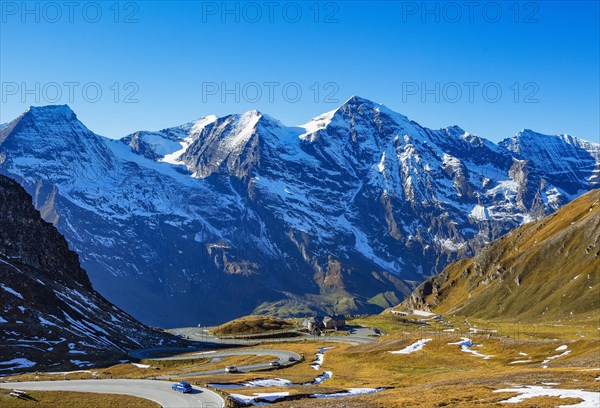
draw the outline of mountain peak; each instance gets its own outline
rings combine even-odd
[[[452,125],[442,129],[445,132],[449,135],[457,137],[458,137],[466,136],[471,135],[459,126],[457,125]]]
[[[356,95],[352,95],[342,106],[351,105],[360,105],[379,106],[383,106],[379,103],[377,103],[365,98]]]
[[[70,121],[78,119],[76,115],[73,111],[68,105],[48,105],[44,106],[32,106],[25,111],[24,114],[38,120],[50,120],[55,121],[57,120]]]
[[[265,116],[266,115],[256,109],[252,109],[252,110],[245,111],[237,115],[241,118],[249,118],[247,119],[256,118],[260,118]]]
[[[404,115],[394,111],[382,104],[359,96],[353,95],[342,105],[336,111],[363,112],[372,112],[383,113],[399,123],[409,122],[409,119]]]
[[[597,143],[590,142],[568,134],[561,134],[551,135],[540,133],[530,129],[523,129],[515,134],[513,137],[502,140],[499,144],[505,147],[513,146],[521,144],[534,144],[541,143],[545,146],[549,143],[554,143],[574,145],[580,145],[585,144],[587,145],[598,146]]]

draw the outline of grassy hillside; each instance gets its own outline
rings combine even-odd
[[[548,321],[553,320],[582,320],[597,319],[597,314],[600,309],[600,190],[594,190],[567,205],[554,214],[538,222],[527,224],[492,243],[476,257],[454,263],[418,287],[413,294],[400,305],[397,309],[429,309],[438,313],[453,314],[483,319]]]
[[[213,334],[222,336],[227,335],[252,334],[266,332],[266,331],[283,330],[293,328],[294,324],[290,321],[268,316],[256,316],[252,315],[230,321],[219,326],[213,330]]]

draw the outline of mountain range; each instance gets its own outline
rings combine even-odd
[[[221,117],[207,116],[180,126],[157,131],[139,131],[119,139],[105,138],[87,129],[68,106],[33,107],[0,129],[0,172],[18,181],[30,194],[44,219],[54,224],[78,254],[96,289],[112,302],[140,320],[153,325],[176,326],[215,323],[252,312],[285,315],[303,315],[322,312],[376,312],[400,302],[422,282],[456,260],[476,255],[483,246],[525,223],[541,219],[587,191],[600,187],[600,145],[567,135],[549,136],[526,129],[497,144],[454,126],[437,130],[428,129],[385,106],[354,96],[338,108],[292,128],[261,112],[253,111]]]

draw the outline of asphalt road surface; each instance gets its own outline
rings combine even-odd
[[[190,355],[190,349],[180,348],[182,349],[172,348],[168,349],[162,348],[155,349],[149,349],[137,350],[129,354],[134,357],[142,359],[157,360],[179,360],[202,359],[221,359],[233,356],[273,356],[273,361],[277,361],[281,367],[292,365],[296,362],[301,360],[301,355],[290,351],[267,349],[235,350],[199,352]],[[268,362],[250,365],[237,366],[237,372],[241,373],[274,369],[275,367]],[[226,373],[225,366],[219,369],[194,372],[186,372],[184,376],[216,375]],[[164,353],[167,350],[175,355],[166,357],[151,357],[157,352]],[[156,378],[163,379],[176,377],[176,375],[157,376]],[[184,355],[181,353],[189,353]]]
[[[135,396],[154,401],[165,408],[224,408],[224,401],[219,395],[209,390],[194,386],[194,392],[185,394],[171,390],[172,382],[151,380],[107,379],[98,379],[96,380],[41,381],[29,382],[14,382],[1,384],[3,388],[23,390],[52,391],[68,391],[119,394]]]
[[[263,343],[309,341],[327,341],[357,344],[371,343],[376,341],[378,337],[372,329],[364,327],[354,327],[349,335],[331,336],[314,336],[301,333],[298,337],[269,338],[265,339],[256,338],[252,339],[238,338],[234,339],[230,338],[220,338],[214,335],[210,335],[207,328],[187,327],[183,328],[170,329],[169,332],[175,334],[180,333],[187,336],[187,340],[202,343],[206,343],[215,346],[236,345],[251,346]],[[286,332],[293,332],[296,330],[289,330]]]

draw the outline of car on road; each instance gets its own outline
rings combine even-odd
[[[272,366],[275,367],[279,367],[280,365],[279,361],[273,361],[269,363],[271,367]]]
[[[177,337],[182,339],[186,339],[188,338],[185,334],[181,333],[177,333],[176,336]]]
[[[297,361],[295,357],[291,356],[288,358],[288,360],[289,362],[293,362]]]
[[[234,373],[238,371],[237,367],[233,366],[227,366],[225,369],[226,372],[229,373]]]
[[[187,382],[179,382],[172,385],[172,390],[184,393],[190,393],[193,389],[191,385]]]

